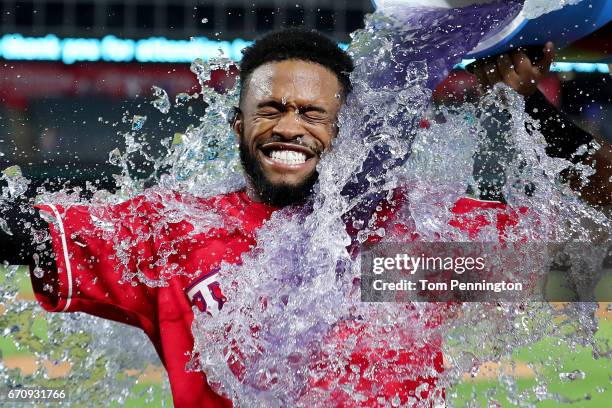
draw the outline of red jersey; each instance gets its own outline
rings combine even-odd
[[[191,328],[194,316],[192,304],[214,315],[226,300],[214,276],[221,262],[238,263],[242,255],[256,246],[255,233],[270,217],[276,208],[249,199],[244,190],[206,199],[183,194],[155,191],[125,202],[100,208],[78,205],[66,207],[58,205],[39,205],[39,209],[56,220],[49,227],[56,256],[56,271],[46,273],[40,279],[31,274],[36,297],[45,310],[53,312],[83,312],[139,327],[145,332],[154,345],[167,371],[175,407],[216,407],[231,406],[231,402],[215,393],[208,385],[204,373],[186,370],[194,344]],[[452,211],[458,216],[450,224],[467,231],[474,231],[487,223],[496,222],[500,232],[509,225],[516,225],[516,215],[508,215],[503,204],[465,198],[458,201]],[[481,217],[469,221],[466,214],[475,209],[491,209],[496,212],[497,222]],[[433,347],[430,351],[433,357],[423,358],[442,369],[439,348]],[[147,280],[153,282],[166,281],[161,285],[144,285]],[[123,280],[126,270],[133,282]],[[393,211],[392,207],[382,205],[382,211]],[[185,214],[196,220],[193,224],[186,220]],[[211,228],[198,228],[208,222]]]

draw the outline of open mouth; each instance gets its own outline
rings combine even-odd
[[[285,165],[294,166],[303,164],[316,156],[311,149],[300,145],[274,142],[263,145],[260,149],[265,156],[269,158],[274,162]]]

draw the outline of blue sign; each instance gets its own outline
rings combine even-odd
[[[205,60],[219,57],[226,58],[238,62],[242,57],[242,50],[253,42],[240,39],[236,39],[232,41],[218,41],[205,38],[195,37],[189,40],[173,40],[162,37],[154,37],[138,40],[117,38],[111,34],[100,39],[90,38],[67,38],[61,39],[52,34],[41,37],[25,37],[20,34],[5,34],[0,39],[0,57],[6,60],[25,61],[60,61],[66,64],[72,64],[78,62],[94,62],[98,61],[127,63],[131,62],[148,63],[189,63],[198,58]],[[558,62],[553,64],[552,70],[560,72],[610,73],[608,64]],[[464,60],[458,67],[463,67],[474,60]],[[348,44],[339,44],[344,49],[348,48]]]

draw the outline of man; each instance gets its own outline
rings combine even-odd
[[[214,277],[221,262],[238,263],[242,254],[257,246],[256,231],[280,207],[300,203],[310,194],[317,177],[316,166],[338,132],[337,114],[351,88],[349,74],[353,68],[352,60],[330,40],[315,32],[293,29],[267,35],[246,50],[239,70],[242,89],[239,108],[232,126],[237,138],[247,182],[247,189],[207,199],[155,189],[121,204],[98,207],[64,206],[54,203],[37,206],[49,224],[54,254],[33,267],[32,280],[37,299],[47,311],[68,312],[80,311],[140,327],[152,341],[169,375],[175,407],[207,406],[230,406],[229,401],[215,393],[208,385],[203,373],[186,369],[193,346],[191,327],[194,305],[214,316],[227,300]],[[523,54],[514,68],[504,64],[488,66],[480,78],[487,86],[500,79],[526,94],[536,91],[530,82],[545,74],[553,58],[551,51],[540,67],[534,67]],[[14,237],[2,236],[2,259],[15,264],[30,263],[35,249],[24,227],[23,218],[45,230],[43,219],[15,207],[8,219]],[[491,208],[503,210],[501,203],[483,203],[470,199],[460,201],[454,210],[464,215],[473,209]],[[561,134],[549,143],[554,147],[571,145],[572,140],[558,140]],[[439,351],[431,348],[432,359],[419,360],[440,363]],[[592,139],[581,133],[585,143]],[[412,385],[402,389],[408,394]],[[500,77],[491,76],[490,68]]]

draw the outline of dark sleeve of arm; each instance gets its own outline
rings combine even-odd
[[[38,210],[34,209],[26,200],[19,199],[7,205],[4,210],[0,210],[0,262],[15,265],[33,265],[34,253],[43,254],[51,251],[50,243],[37,243],[34,236],[35,232],[43,232],[48,230],[47,224],[40,216]]]
[[[551,157],[562,158],[566,159],[575,164],[585,159],[585,154],[575,154],[580,146],[589,144],[594,140],[593,136],[576,125],[573,122],[565,113],[561,112],[551,105],[545,97],[540,91],[536,91],[534,94],[526,99],[526,112],[533,118],[540,122],[540,131],[544,137],[547,143],[546,153]]]

